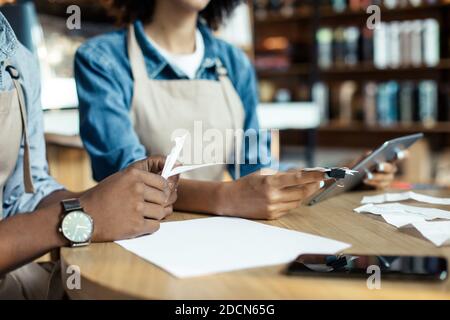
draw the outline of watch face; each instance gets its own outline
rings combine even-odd
[[[61,228],[63,234],[66,238],[72,242],[77,243],[84,243],[89,241],[92,235],[93,229],[93,221],[88,215],[81,211],[73,211],[66,215],[63,220]]]

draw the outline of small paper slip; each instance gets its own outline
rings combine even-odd
[[[359,213],[365,212],[380,215],[394,213],[409,215],[414,215],[423,218],[427,220],[440,219],[446,219],[450,220],[450,211],[443,210],[434,208],[426,208],[407,205],[402,204],[398,203],[391,203],[387,204],[367,204],[353,210]]]
[[[431,204],[442,205],[450,205],[450,198],[442,198],[420,194],[412,191],[397,193],[387,193],[379,195],[371,196],[364,196],[361,202],[362,204],[375,203],[377,204],[387,202],[392,202],[408,200],[414,200],[420,202]]]
[[[370,213],[382,216],[386,222],[398,228],[405,228],[412,227],[416,229],[426,238],[432,242],[437,246],[447,245],[450,244],[450,221],[432,221],[430,220],[441,219],[450,220],[450,211],[433,208],[427,208],[405,205],[398,203],[391,203],[387,204],[367,204],[353,210],[359,213]]]
[[[433,221],[431,222],[425,221],[421,222],[416,222],[412,224],[414,228],[416,228],[423,236],[429,240],[434,244],[438,246],[450,245],[450,221]]]
[[[427,221],[423,218],[415,215],[400,213],[391,212],[393,213],[391,213],[382,215],[383,219],[388,223],[398,228],[407,227],[412,227],[412,224],[416,222],[423,222]]]
[[[238,218],[213,217],[175,222],[168,222],[162,223],[160,229],[154,234],[130,240],[118,241],[119,245],[179,278],[201,276],[250,268],[282,264],[292,261],[299,255],[305,253],[334,254],[350,247],[349,244],[309,234],[266,225],[261,223]]]
[[[175,138],[175,145],[167,157],[161,176],[166,179],[170,178],[169,177],[197,169],[215,165],[224,164],[222,163],[214,163],[194,165],[188,165],[184,166],[174,167],[179,157],[184,146],[185,140],[187,135]]]

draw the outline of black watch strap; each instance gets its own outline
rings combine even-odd
[[[65,213],[67,213],[78,210],[82,210],[83,209],[82,207],[79,199],[67,199],[62,201],[62,205]]]

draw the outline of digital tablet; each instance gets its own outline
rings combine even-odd
[[[420,139],[423,138],[423,132],[398,138],[392,140],[386,141],[383,145],[376,149],[352,168],[350,169],[359,171],[353,175],[348,175],[343,179],[335,182],[318,191],[307,201],[308,205],[312,205],[318,202],[344,192],[354,188],[357,185],[365,178],[368,172],[369,172],[379,164],[383,162],[388,162],[402,157],[403,152]]]

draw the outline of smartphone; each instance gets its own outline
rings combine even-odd
[[[287,267],[286,274],[297,276],[323,276],[346,277],[361,277],[366,278],[376,270],[379,270],[381,278],[417,280],[429,280],[442,281],[446,279],[448,274],[447,261],[444,257],[422,256],[388,256],[366,255],[352,255],[348,254],[338,255],[304,254],[299,257]]]

